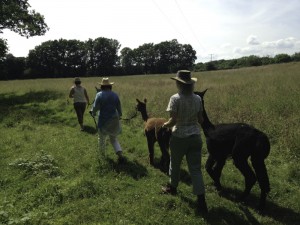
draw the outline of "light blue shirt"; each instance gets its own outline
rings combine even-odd
[[[106,91],[101,91],[97,93],[92,109],[92,114],[95,115],[97,111],[99,111],[98,124],[98,128],[101,129],[106,123],[112,119],[118,118],[122,116],[121,104],[118,95],[114,92],[110,90],[104,90]]]

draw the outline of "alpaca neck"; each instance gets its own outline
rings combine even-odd
[[[147,113],[146,108],[143,112],[142,110],[141,113],[143,120],[144,121],[146,122],[147,121],[149,117]]]
[[[215,127],[211,122],[208,117],[205,109],[203,105],[203,120],[204,118],[202,125],[203,130],[205,135],[207,136],[210,129],[211,130],[215,129]]]

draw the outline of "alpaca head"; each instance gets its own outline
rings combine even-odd
[[[146,106],[147,100],[145,97],[144,101],[145,102],[143,102],[138,99],[136,99],[137,103],[136,107],[137,111],[142,112],[146,112]]]
[[[203,101],[203,99],[205,94],[208,89],[205,90],[201,92],[194,92],[194,94],[199,95]]]
[[[137,111],[141,112],[142,117],[145,122],[146,120],[147,122],[148,118],[146,107],[147,100],[145,97],[144,101],[145,102],[143,102],[138,99],[136,99],[137,103],[136,108]]]

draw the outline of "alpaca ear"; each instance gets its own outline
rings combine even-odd
[[[135,100],[139,103],[140,103],[142,102],[138,99]]]
[[[148,102],[147,101],[146,97],[144,100],[144,103]]]
[[[101,89],[100,89],[95,86],[96,91],[97,93],[101,91]]]

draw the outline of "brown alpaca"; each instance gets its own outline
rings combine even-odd
[[[148,148],[149,154],[149,161],[152,166],[154,165],[154,145],[157,140],[158,143],[162,154],[160,162],[162,169],[167,170],[169,165],[170,160],[169,149],[169,142],[171,135],[171,130],[166,128],[161,128],[163,124],[167,121],[165,118],[149,118],[148,113],[147,115],[146,104],[147,100],[145,98],[143,102],[138,99],[136,99],[137,103],[137,111],[141,112],[142,117],[145,122],[145,125],[144,132],[147,139]]]

